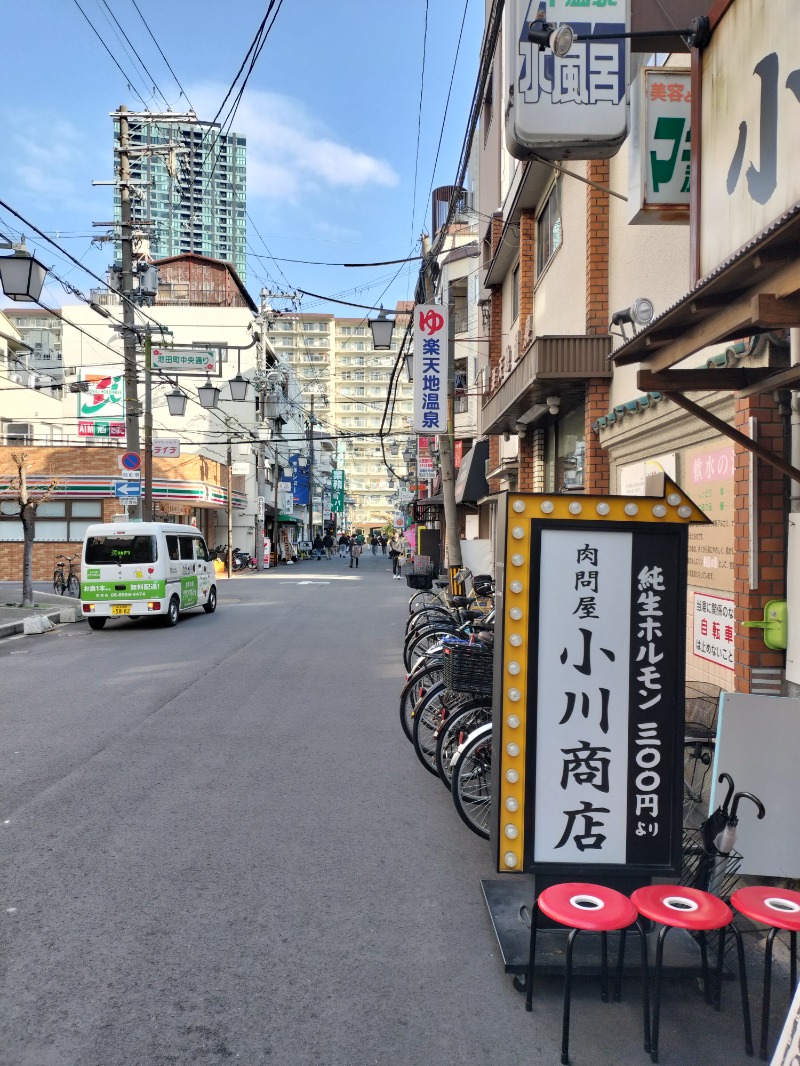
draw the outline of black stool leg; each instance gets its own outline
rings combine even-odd
[[[579,929],[571,929],[567,941],[565,968],[564,995],[564,1000],[562,1030],[562,1043],[561,1060],[562,1066],[569,1066],[569,1057],[568,1053],[571,995],[572,965],[573,945]]]
[[[626,943],[626,929],[620,930],[620,939],[617,963],[614,996],[614,1001],[620,1001],[621,997],[621,985]]]
[[[720,1011],[721,1007],[721,997],[724,957],[724,951],[726,931],[726,927],[722,927],[719,931],[718,951],[715,972],[715,981],[713,999],[713,1004],[716,1011]]]
[[[707,950],[707,946],[705,930],[699,931],[699,942],[701,954],[704,994],[705,1003],[712,1003],[710,992]]]
[[[771,987],[771,977],[773,944],[778,929],[774,927],[770,931],[767,938],[765,953],[764,980],[764,988],[762,1012],[762,1020],[760,1050],[760,1056],[762,1060],[767,1060],[767,1052]]]
[[[736,940],[741,994],[746,1053],[751,1056],[753,1052],[752,1035],[746,970],[743,943],[740,931],[735,925],[730,925]]]
[[[793,997],[795,989],[797,985],[797,935],[795,931],[790,931],[790,998]]]
[[[643,1010],[644,1051],[648,1054],[651,1050],[650,1014],[649,1003],[649,981],[646,934],[638,918],[635,925],[639,933],[641,952],[642,980],[643,992],[642,998]]]
[[[653,1063],[658,1063],[658,1048],[660,1013],[661,975],[663,956],[663,948],[664,940],[670,927],[664,925],[659,932],[656,945],[653,1008],[653,1015],[650,1056]]]
[[[532,1006],[533,981],[535,962],[536,939],[538,918],[538,905],[535,900],[531,908],[531,926],[528,964],[526,978],[526,1011],[532,1011]]]
[[[608,953],[607,932],[602,930],[601,935],[601,999],[604,1003],[608,1001]]]

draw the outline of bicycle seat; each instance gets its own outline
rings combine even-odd
[[[451,597],[449,602],[453,607],[460,608],[465,608],[476,602],[475,597],[461,596],[456,595]]]
[[[467,620],[472,621],[483,617],[482,611],[476,610],[470,610],[466,609],[461,611],[461,616]]]
[[[449,581],[445,580],[434,580],[434,585],[439,588],[447,588],[449,585]]]

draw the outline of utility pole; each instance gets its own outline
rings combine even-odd
[[[152,348],[151,333],[149,327],[145,334],[144,346],[145,350],[145,398],[144,421],[144,486],[142,519],[149,522],[153,520],[153,432],[152,409],[152,378],[151,374]]]
[[[455,350],[454,327],[454,306],[449,304],[447,348],[447,415],[448,419],[446,433],[439,436],[440,465],[442,474],[442,488],[446,534],[446,547],[451,590],[455,594],[462,589],[456,587],[455,575],[462,567],[462,559],[455,496],[455,479],[453,453],[454,425],[454,354]],[[423,276],[427,303],[435,303],[435,293],[430,259],[430,240],[427,234],[422,234],[422,249],[425,265]]]
[[[227,559],[228,579],[232,579],[233,567],[233,552],[232,537],[233,533],[232,510],[232,442],[229,423],[226,418],[226,428],[228,432],[227,445]]]
[[[310,398],[309,447],[309,458],[308,462],[309,478],[309,539],[313,542],[314,538],[313,527],[313,518],[314,478],[313,470],[314,468],[314,412],[315,394],[312,390]]]
[[[125,386],[125,402],[126,442],[128,450],[136,453],[140,452],[138,385],[136,362],[136,340],[133,298],[133,246],[129,147],[130,149],[128,108],[121,104],[118,110],[119,130],[119,181],[121,204],[121,271],[122,317],[126,328],[122,331]],[[141,502],[136,503],[136,518],[142,518]]]

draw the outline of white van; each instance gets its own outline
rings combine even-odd
[[[90,525],[86,532],[81,558],[81,592],[82,610],[92,629],[101,630],[109,617],[142,616],[162,617],[169,627],[177,624],[179,612],[200,606],[208,613],[216,611],[217,595],[213,562],[203,537],[194,526],[169,523],[123,522]]]

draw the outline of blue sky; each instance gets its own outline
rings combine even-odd
[[[233,127],[248,138],[248,210],[263,240],[248,225],[248,287],[256,299],[262,285],[304,289],[370,305],[412,297],[418,266],[349,269],[276,261],[269,258],[357,262],[397,259],[409,254],[430,221],[429,188],[454,182],[476,76],[484,0],[466,0],[466,17],[446,120],[445,109],[465,0],[429,0],[425,36],[426,0],[283,0],[237,113]],[[144,108],[135,88],[154,110],[165,108],[160,98],[153,99],[153,79],[176,111],[186,110],[186,102],[138,14],[139,7],[200,119],[213,118],[267,9],[267,0],[135,0],[77,0],[132,81],[130,88],[72,0],[29,0],[4,6],[2,21],[5,42],[0,70],[0,197],[102,277],[112,246],[91,247],[92,223],[113,218],[111,189],[90,184],[112,176],[112,124],[108,113],[124,103],[132,110]],[[27,230],[27,243],[63,277],[86,293],[96,282]],[[109,7],[126,32],[153,78],[148,80],[113,31]],[[0,207],[0,231],[17,237],[26,227]],[[347,314],[358,311],[304,298],[303,308]],[[76,301],[57,285],[47,287],[51,306]],[[419,151],[417,147],[424,41],[426,51]],[[444,134],[435,173],[434,164],[441,130]]]

